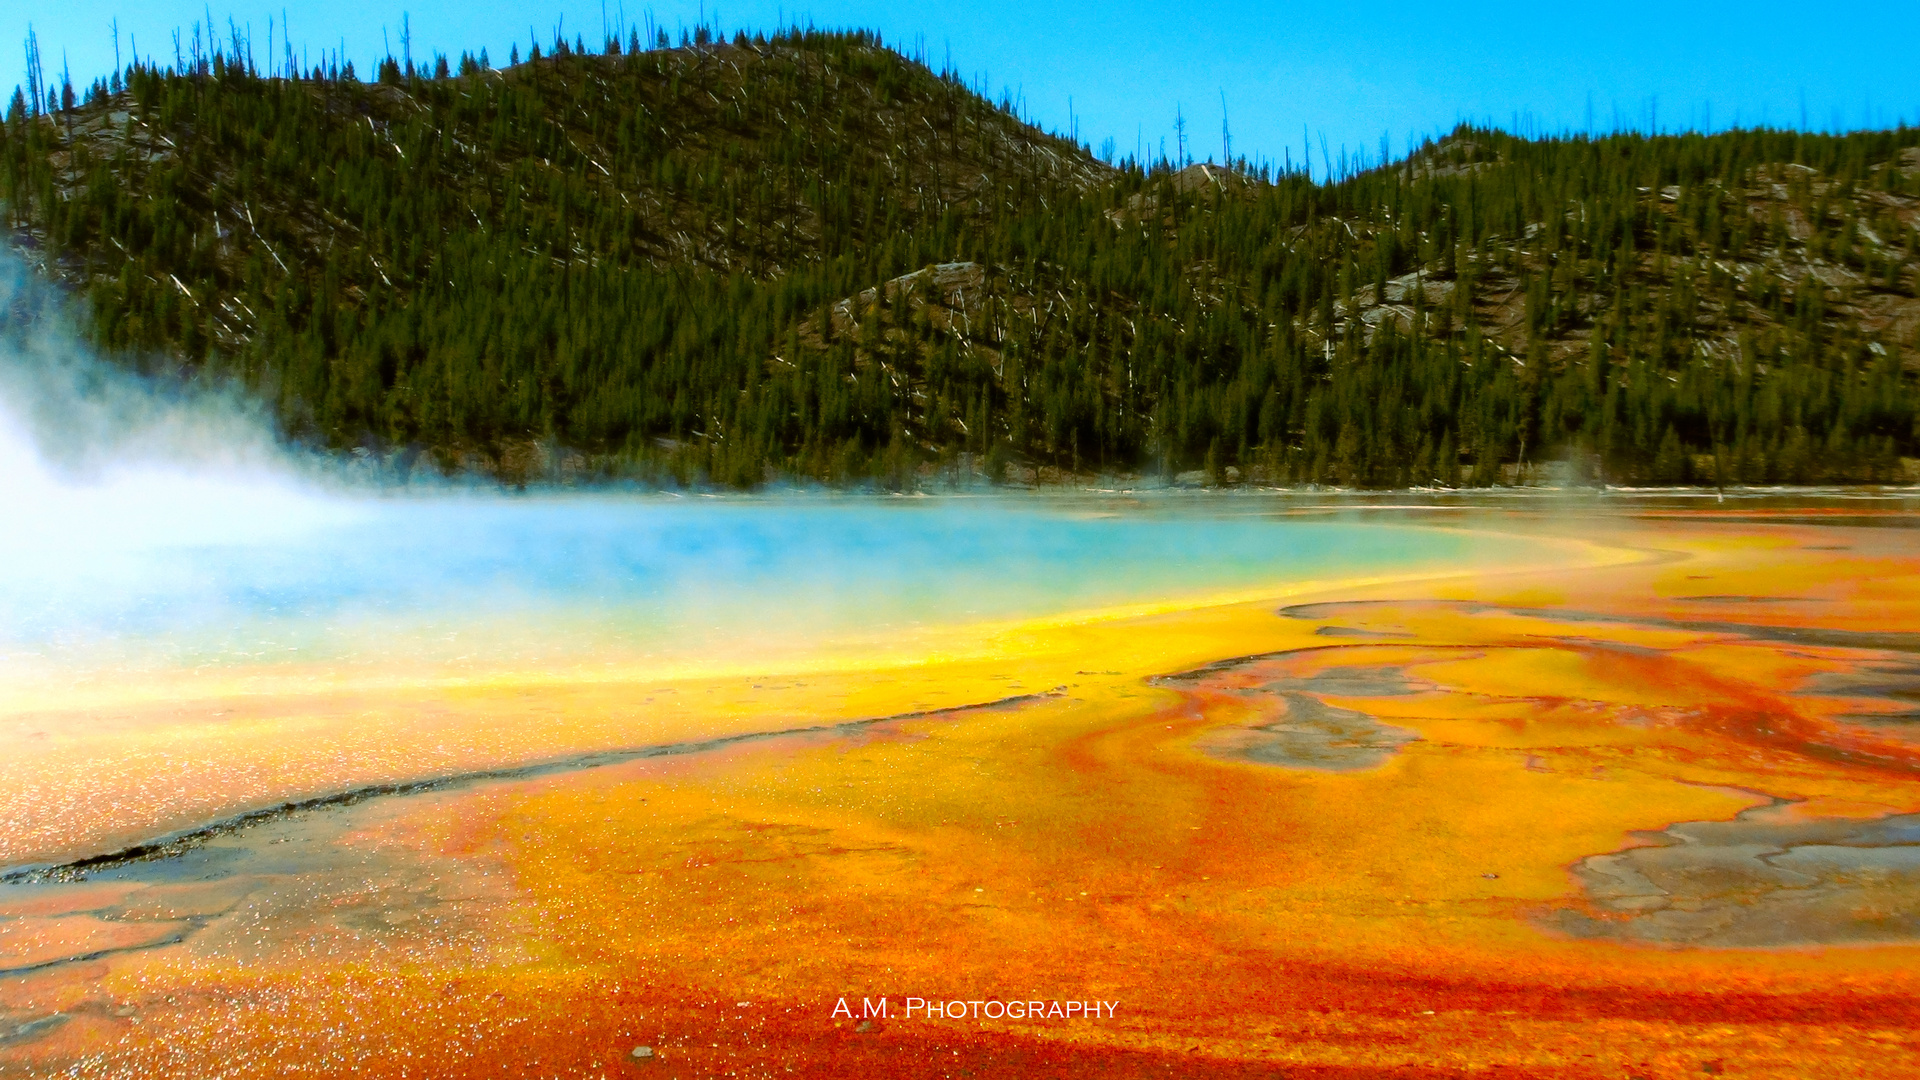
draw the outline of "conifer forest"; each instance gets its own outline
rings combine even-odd
[[[1563,134],[1533,138],[1467,125],[1408,151],[1302,170],[1292,163],[1107,160],[862,31],[721,37],[702,29],[680,42],[633,33],[495,57],[385,60],[370,82],[344,64],[256,63],[240,37],[159,67],[137,62],[86,88],[31,73],[0,124],[0,209],[12,247],[77,298],[86,333],[114,361],[158,376],[236,386],[265,403],[289,441],[364,458],[398,474],[482,472],[508,482],[623,479],[670,485],[1041,483],[1108,477],[1185,477],[1187,483],[1453,488],[1537,482],[1675,485],[1886,483],[1920,480],[1920,131]]]

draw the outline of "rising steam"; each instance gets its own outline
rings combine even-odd
[[[611,492],[509,496],[482,488],[363,485],[326,457],[284,447],[264,411],[238,394],[175,380],[143,378],[97,357],[72,330],[58,296],[14,261],[0,263],[0,504],[0,662],[95,663],[99,671],[124,671],[129,648],[166,663],[323,662],[477,656],[512,664],[583,663],[586,657],[763,655],[765,641],[806,642],[917,624],[994,619],[1468,556],[1469,541],[1428,531],[1269,519],[1256,502],[1206,500],[1206,508],[1134,501],[1114,514],[1087,500],[899,499],[816,497],[699,499]]]
[[[313,468],[275,443],[271,425],[259,410],[232,393],[183,383],[144,378],[102,361],[75,333],[61,297],[13,257],[0,258],[0,500],[7,508],[8,527],[0,535],[0,582],[31,576],[46,584],[111,569],[129,553],[177,544],[251,542],[321,526],[339,517],[345,504],[321,494],[311,479]]]

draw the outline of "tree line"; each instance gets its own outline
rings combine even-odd
[[[16,91],[0,130],[0,206],[18,246],[85,297],[90,331],[107,353],[142,369],[239,383],[271,403],[289,438],[414,468],[479,469],[513,480],[567,474],[750,486],[781,478],[907,486],[944,478],[1198,473],[1207,480],[1375,487],[1512,483],[1543,474],[1623,484],[1898,481],[1920,449],[1915,378],[1906,363],[1920,345],[1920,134],[1910,129],[1829,135],[1773,130],[1528,139],[1466,126],[1394,162],[1320,182],[1248,163],[1106,162],[866,34],[801,30],[720,40],[704,29],[682,45],[611,34],[594,48],[561,39],[497,69],[485,55],[383,62],[370,84],[342,64],[258,71],[236,41],[165,69],[138,62],[85,89]]]

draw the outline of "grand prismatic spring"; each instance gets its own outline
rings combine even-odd
[[[1213,494],[1005,499],[681,499],[663,495],[375,497],[167,473],[58,484],[13,461],[36,526],[7,538],[0,799],[0,1075],[136,1077],[381,1076],[1912,1076],[1920,1008],[1920,748],[1910,736],[1920,687],[1920,551],[1898,497],[1349,499]]]

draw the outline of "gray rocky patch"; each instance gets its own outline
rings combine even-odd
[[[1895,815],[1868,821],[1836,819],[1781,821],[1776,806],[1746,812],[1728,822],[1685,822],[1642,836],[1653,844],[1583,859],[1573,867],[1597,913],[1556,910],[1546,922],[1576,937],[1625,939],[1679,945],[1742,947],[1900,942],[1920,939],[1920,814]]]
[[[1238,658],[1153,680],[1162,685],[1204,689],[1253,701],[1267,717],[1251,724],[1215,731],[1201,745],[1209,754],[1279,766],[1347,771],[1377,766],[1418,735],[1406,729],[1386,724],[1365,713],[1328,704],[1322,698],[1370,698],[1407,696],[1432,690],[1431,684],[1407,678],[1403,665],[1333,665],[1304,676],[1283,676],[1256,683],[1255,679],[1283,671],[1288,652]]]
[[[1222,734],[1209,749],[1219,754],[1272,765],[1340,771],[1359,770],[1379,765],[1418,735],[1406,729],[1385,724],[1362,712],[1330,706],[1305,692],[1273,691],[1284,703],[1284,712],[1276,720]]]
[[[1268,684],[1267,689],[1273,692],[1298,692],[1335,697],[1395,697],[1406,696],[1432,689],[1431,684],[1410,680],[1400,666],[1384,665],[1380,666],[1345,666],[1329,667],[1307,677],[1287,679]]]

